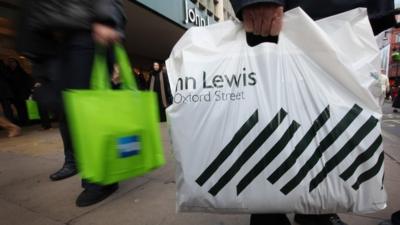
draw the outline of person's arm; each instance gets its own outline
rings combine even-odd
[[[232,5],[238,18],[242,20],[245,28],[246,32],[251,33],[255,35],[268,36],[277,36],[282,28],[283,15],[285,0],[231,0]]]
[[[328,0],[316,2],[315,0],[300,0],[296,1],[290,0],[230,0],[238,18],[242,20],[246,31],[257,35],[267,36],[271,35],[273,36],[278,34],[282,27],[282,23],[283,11],[299,6],[303,8],[313,19],[319,19],[350,10],[359,7],[367,7],[370,20],[374,33],[377,34],[395,25],[396,23],[394,13],[394,0],[360,0],[356,1],[340,0]]]
[[[126,18],[123,9],[123,0],[96,0],[94,4],[94,9],[93,24],[92,28],[93,32],[93,37],[95,41],[103,45],[107,45],[119,41],[124,35],[124,27],[126,22]]]
[[[375,34],[379,34],[379,33],[396,25],[395,14],[395,0],[368,0],[368,10],[369,18]]]

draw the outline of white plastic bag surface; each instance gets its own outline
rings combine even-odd
[[[298,7],[285,14],[283,30],[278,44],[266,43],[253,47],[247,45],[245,33],[241,25],[230,21],[206,27],[189,29],[174,48],[166,65],[175,102],[167,110],[174,153],[177,161],[177,206],[179,211],[195,211],[229,213],[276,213],[295,212],[299,213],[372,212],[386,208],[386,195],[383,185],[383,154],[380,124],[381,112],[377,98],[370,92],[375,83],[374,74],[379,74],[379,54],[365,9],[357,9],[316,22],[310,18]]]

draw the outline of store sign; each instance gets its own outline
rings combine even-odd
[[[144,6],[152,10],[169,19],[179,25],[185,28],[189,28],[193,26],[206,26],[212,24],[216,22],[213,16],[209,16],[206,9],[201,9],[194,3],[190,0],[131,0],[129,1],[140,3],[140,5]]]
[[[210,18],[205,12],[201,12],[198,8],[197,6],[186,0],[184,0],[185,4],[185,18],[184,23],[187,24],[192,24],[196,26],[206,26],[210,24]]]

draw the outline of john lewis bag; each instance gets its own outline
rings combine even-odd
[[[167,111],[174,151],[177,162],[177,205],[179,211],[199,211],[225,213],[283,213],[290,212],[315,214],[345,212],[365,213],[380,210],[386,207],[386,195],[383,184],[383,164],[384,158],[380,125],[381,112],[378,97],[372,93],[377,81],[374,77],[379,73],[379,53],[365,9],[357,9],[315,22],[298,7],[286,13],[284,19],[284,29],[280,35],[278,44],[264,43],[254,47],[248,47],[243,26],[230,21],[206,27],[191,28],[175,46],[167,62],[167,68],[175,102]]]

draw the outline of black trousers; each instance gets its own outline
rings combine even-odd
[[[90,80],[94,55],[95,45],[92,39],[91,33],[88,31],[86,32],[78,32],[70,33],[64,40],[58,54],[52,60],[51,67],[53,72],[58,72],[59,76],[53,81],[55,86],[54,90],[58,90],[56,94],[58,100],[54,101],[58,106],[55,108],[59,108],[58,114],[60,125],[60,130],[64,146],[65,160],[65,166],[76,166],[73,147],[70,133],[63,108],[62,99],[62,91],[68,89],[90,89]],[[91,183],[83,180],[82,185],[85,189],[98,190],[109,188],[111,186],[103,186]]]
[[[27,125],[29,121],[28,117],[28,113],[26,104],[26,100],[24,99],[18,98],[20,99],[14,99],[12,102],[16,109],[18,118],[16,122],[19,125]]]
[[[12,108],[12,100],[10,99],[3,99],[2,101],[1,99],[1,104],[3,111],[4,115],[8,120],[12,122],[16,122],[14,116],[14,114]]]
[[[40,121],[42,128],[46,129],[51,128],[51,122],[50,113],[48,109],[38,102],[38,110],[40,118]]]

